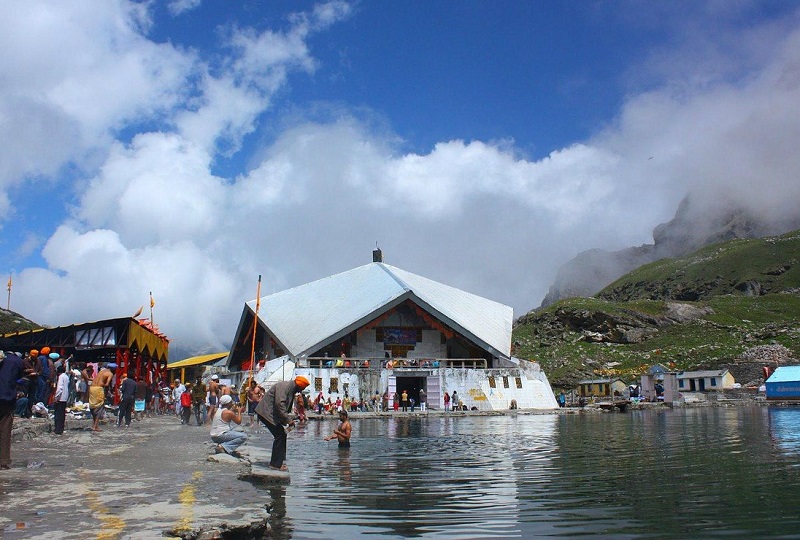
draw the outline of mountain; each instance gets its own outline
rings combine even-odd
[[[582,252],[561,267],[540,307],[546,307],[563,298],[593,295],[621,276],[645,264],[664,258],[680,257],[706,245],[736,238],[755,238],[780,234],[800,227],[800,216],[785,217],[749,210],[720,196],[711,203],[707,198],[696,194],[686,196],[680,204],[672,220],[656,227],[653,232],[654,243],[612,252],[596,249]]]
[[[13,311],[0,308],[0,335],[26,330],[42,328],[42,326],[32,321]],[[3,348],[5,345],[0,337],[0,348]]]
[[[568,298],[526,314],[515,322],[513,341],[515,356],[539,361],[555,388],[573,389],[579,379],[610,375],[632,381],[654,363],[661,363],[678,370],[729,368],[739,383],[754,384],[759,382],[761,366],[800,361],[800,315],[800,230],[785,235],[760,239],[737,239],[708,246],[681,258],[660,260],[633,271],[610,284],[594,298]]]

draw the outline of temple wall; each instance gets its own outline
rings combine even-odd
[[[429,408],[434,409],[443,409],[442,394],[446,392],[451,394],[455,390],[468,409],[476,408],[483,411],[500,410],[508,410],[511,406],[511,401],[516,400],[517,407],[521,409],[554,409],[558,407],[553,392],[547,379],[535,363],[532,367],[520,368],[520,367],[485,370],[451,368],[430,370],[431,376],[439,378],[441,392],[437,392],[436,399],[429,390]],[[326,398],[330,396],[334,402],[339,397],[344,398],[345,392],[352,398],[363,398],[367,401],[377,391],[382,394],[390,387],[390,377],[404,377],[403,370],[370,369],[311,368],[297,368],[294,374],[306,376],[312,383],[309,389],[313,398],[318,392],[315,380],[320,379],[322,392]],[[332,379],[337,379],[337,392],[330,392]],[[494,388],[490,382],[490,377],[494,377]],[[521,387],[516,385],[518,377]]]
[[[407,358],[446,358],[446,346],[441,343],[441,333],[436,330],[422,330],[422,341],[417,343],[414,349],[409,351]]]
[[[442,358],[446,357],[446,345],[441,343],[441,333],[437,330],[422,330],[422,340],[416,344],[414,349],[407,354],[407,358]],[[356,358],[383,358],[385,355],[385,350],[382,342],[376,342],[376,333],[375,329],[359,330],[357,344],[351,347],[350,356]]]

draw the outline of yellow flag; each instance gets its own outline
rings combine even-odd
[[[150,298],[150,307],[153,308],[155,304],[154,298],[153,297],[151,293]]]
[[[10,291],[12,287],[12,278],[13,277],[9,276],[8,284],[7,285],[8,291]]]

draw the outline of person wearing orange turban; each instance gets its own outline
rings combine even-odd
[[[255,408],[255,412],[259,421],[263,423],[274,437],[269,468],[276,470],[289,471],[285,463],[287,450],[287,433],[286,429],[294,426],[296,422],[293,412],[295,395],[310,385],[309,380],[303,376],[297,376],[294,380],[278,382],[271,386]]]

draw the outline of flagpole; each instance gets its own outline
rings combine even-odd
[[[255,370],[255,349],[256,339],[258,320],[258,315],[260,307],[261,275],[259,275],[258,279],[256,303],[254,316],[252,341],[251,348],[251,366],[250,364],[251,378]]]
[[[10,274],[7,286],[8,293],[7,304],[7,310],[10,311],[10,303],[12,284],[12,277]]]
[[[155,328],[153,317],[153,313],[154,301],[152,293],[152,291],[149,292],[150,300],[150,321],[151,329]]]

